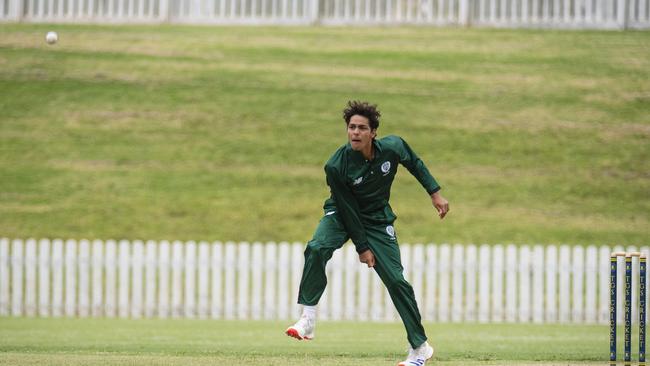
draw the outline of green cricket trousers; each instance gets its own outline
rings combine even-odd
[[[406,329],[408,341],[412,347],[416,348],[427,340],[416,301],[412,286],[404,279],[399,247],[392,225],[378,225],[366,226],[366,232],[370,247],[375,257],[376,263],[374,268],[386,287]],[[307,245],[305,252],[305,262],[299,290],[298,300],[299,304],[312,306],[318,304],[327,284],[326,265],[331,258],[334,251],[342,247],[349,238],[337,213],[328,213],[321,220],[312,239]]]

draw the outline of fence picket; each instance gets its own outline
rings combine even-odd
[[[277,266],[276,267],[277,259],[276,243],[270,242],[265,245],[265,269],[264,274],[265,278],[264,299],[264,319],[274,319],[277,313],[276,306],[277,302],[275,296],[275,290]]]
[[[596,246],[587,246],[585,262],[585,298],[584,317],[584,321],[589,324],[596,323],[597,319],[597,300],[596,296],[598,267],[598,252]]]
[[[235,284],[236,278],[236,269],[237,263],[236,258],[237,244],[233,242],[228,242],[225,244],[224,267],[224,319],[234,319],[236,314],[235,313],[235,292],[236,288]]]
[[[52,243],[52,317],[59,317],[63,315],[63,245],[63,241],[59,239],[55,239]]]
[[[88,317],[90,314],[90,242],[84,239],[79,242],[78,270],[79,276],[78,287],[78,315],[81,317]]]
[[[185,251],[184,264],[184,293],[183,316],[190,319],[196,317],[196,243],[193,241],[187,241],[184,246]]]
[[[37,283],[36,270],[37,266],[36,245],[36,239],[28,239],[25,243],[25,315],[31,317],[36,315],[37,306],[36,302],[37,294]]]
[[[291,307],[291,318],[296,318],[300,316],[301,309],[297,302],[297,298],[304,264],[304,258],[303,254],[304,248],[304,244],[296,242],[292,244],[291,255],[291,288],[292,290],[290,295],[289,295]]]
[[[506,293],[505,300],[505,322],[515,322],[517,318],[517,284],[518,262],[517,247],[511,244],[506,247],[506,257],[505,274],[506,278],[505,293]]]
[[[169,317],[171,313],[170,298],[170,270],[171,266],[170,245],[168,241],[164,240],[159,243],[158,253],[159,257],[158,270],[158,302],[157,313],[158,317],[163,319]]]
[[[254,242],[252,246],[251,273],[251,283],[252,287],[250,308],[251,312],[251,319],[258,320],[262,318],[262,301],[263,293],[262,289],[263,279],[263,267],[264,263],[263,259],[264,247],[261,242]],[[293,292],[297,295],[297,292]]]
[[[557,299],[556,295],[557,281],[557,247],[553,245],[547,247],[546,252],[546,265],[545,263],[546,271],[546,307],[545,318],[546,322],[553,323],[557,321]]]
[[[129,294],[130,290],[130,259],[131,261],[130,252],[130,242],[127,240],[120,240],[118,246],[118,255],[119,259],[118,268],[118,316],[121,318],[129,318],[130,302]]]
[[[452,293],[451,316],[451,322],[461,322],[463,313],[463,293],[464,267],[463,269],[464,261],[464,247],[459,244],[453,245],[452,268]]]
[[[532,321],[537,324],[544,323],[544,248],[540,245],[535,245],[533,249],[532,266],[533,276],[532,297]]]
[[[12,241],[11,264],[12,294],[11,316],[23,316],[23,282],[24,260],[24,255],[23,257],[24,250],[23,241],[19,239],[15,239]]]
[[[47,239],[41,239],[39,242],[38,274],[39,272],[39,294],[38,298],[39,304],[39,316],[44,317],[48,317],[50,314],[50,273],[51,269],[50,262],[50,241]],[[0,264],[3,259],[0,253]],[[2,276],[2,271],[0,268],[0,279]],[[0,243],[0,249],[2,244]],[[0,299],[2,296],[0,293]]]
[[[212,245],[211,268],[212,279],[211,284],[211,319],[218,319],[222,317],[223,308],[222,297],[222,292],[223,284],[222,286],[223,272],[223,244],[220,242],[214,242]]]
[[[91,274],[92,278],[91,295],[90,314],[94,317],[101,317],[103,314],[103,307],[104,299],[103,295],[104,281],[103,277],[104,271],[103,241],[96,239],[92,243],[91,266]]]
[[[5,238],[1,238],[0,241],[0,316],[4,316],[9,315],[10,291],[10,266],[9,243],[9,239]]]
[[[328,287],[330,287],[328,299],[330,307],[329,319],[334,320],[342,320],[343,280],[342,274],[344,265],[343,251],[339,250],[335,251],[329,264],[331,275],[328,277],[332,279]]]
[[[141,318],[143,314],[143,277],[144,255],[144,246],[143,241],[137,240],[132,243],[133,254],[131,262],[132,266],[131,272],[132,276],[131,303],[130,316],[135,319]]]
[[[117,312],[116,301],[116,270],[117,266],[116,257],[116,242],[112,240],[108,240],[105,244],[105,263],[106,277],[105,281],[106,291],[105,295],[106,297],[104,310],[107,317],[115,317]]]
[[[356,274],[359,269],[357,253],[353,245],[348,245],[343,248],[344,252],[344,265],[345,279],[344,283],[345,285],[344,308],[344,319],[350,320],[355,319],[355,304],[356,282]]]
[[[502,245],[497,245],[492,248],[493,253],[492,256],[493,265],[492,280],[492,315],[491,320],[496,323],[504,321],[504,308],[503,293],[504,253],[504,249]]]
[[[571,273],[573,269],[571,265],[571,254],[570,247],[566,245],[561,245],[559,252],[559,292],[558,296],[559,304],[559,312],[558,314],[560,323],[567,323],[570,319],[570,295]]]
[[[239,243],[237,263],[237,318],[242,319],[248,319],[249,313],[249,292],[250,262],[250,244],[245,242]]]
[[[174,318],[180,318],[183,314],[183,306],[182,301],[183,297],[183,268],[184,264],[183,243],[179,241],[175,241],[172,243],[171,270],[171,284],[172,282],[171,291],[171,316]]]
[[[481,323],[486,323],[490,321],[490,294],[491,272],[491,254],[490,247],[484,243],[479,249],[479,306],[478,321]]]
[[[277,319],[285,320],[288,319],[289,311],[289,292],[290,288],[289,284],[289,256],[290,250],[289,243],[285,242],[278,243],[278,264],[279,268],[278,273],[278,295],[277,300],[278,308]]]
[[[525,323],[530,322],[531,318],[531,287],[530,283],[531,273],[531,266],[530,247],[526,245],[519,248],[519,304],[518,321]]]
[[[412,261],[411,282],[414,291],[417,304],[421,313],[424,308],[423,295],[423,287],[424,259],[425,261],[424,252],[424,248],[422,244],[415,244],[412,251],[413,257]]]
[[[439,286],[438,309],[438,322],[449,322],[449,310],[450,288],[450,273],[451,265],[450,267],[451,259],[450,246],[447,244],[442,244],[440,247],[439,267],[440,271],[439,276]]]
[[[144,316],[147,318],[151,318],[155,316],[156,312],[156,299],[157,277],[156,273],[157,261],[157,252],[158,244],[152,240],[148,240],[145,245],[146,258],[145,261],[145,286],[144,309]]]
[[[207,319],[209,312],[209,267],[210,263],[209,248],[209,244],[202,240],[198,245],[198,295],[197,314],[200,319]]]
[[[476,246],[470,244],[466,249],[466,253],[464,266],[466,278],[465,279],[466,290],[465,297],[465,306],[464,321],[469,322],[475,322],[477,318],[476,313],[476,284],[477,262],[477,250]]]
[[[430,244],[426,248],[426,283],[424,313],[424,319],[427,321],[433,321],[437,320],[436,314],[437,304],[436,300],[438,299],[436,292],[438,289],[437,282],[438,272],[439,270],[437,256],[438,258],[438,246]]]

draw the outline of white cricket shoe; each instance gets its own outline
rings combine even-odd
[[[295,338],[299,340],[311,340],[314,338],[315,328],[315,319],[307,316],[303,315],[298,322],[288,328],[285,333],[289,336]]]
[[[424,366],[427,361],[432,358],[434,353],[434,349],[426,341],[421,345],[415,349],[409,346],[409,352],[408,356],[406,360],[399,363],[397,366]]]

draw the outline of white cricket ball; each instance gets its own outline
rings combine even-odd
[[[56,43],[58,40],[58,36],[56,32],[51,31],[47,33],[45,39],[47,43],[51,45]]]

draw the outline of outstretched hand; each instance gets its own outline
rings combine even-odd
[[[432,201],[433,206],[437,209],[440,219],[443,219],[449,211],[449,204],[447,200],[439,194],[439,190],[438,192],[436,192],[431,195]]]
[[[374,267],[375,263],[375,258],[373,252],[369,249],[359,254],[359,259],[361,263],[363,263],[367,264],[368,268]]]

